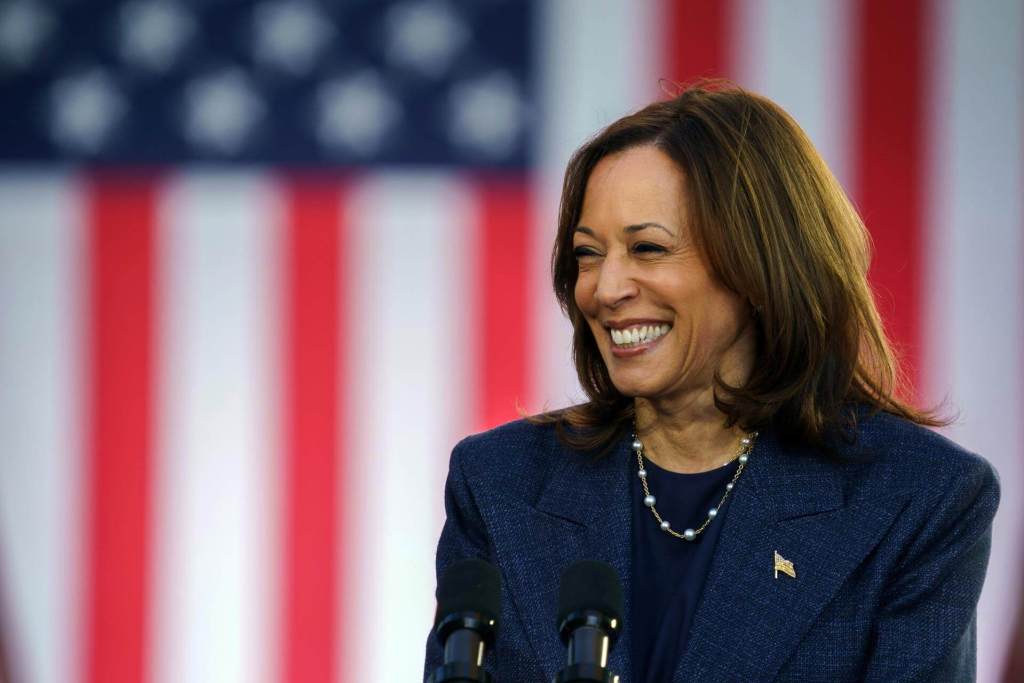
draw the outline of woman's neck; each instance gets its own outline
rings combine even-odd
[[[736,457],[740,449],[740,440],[745,434],[737,426],[726,427],[726,416],[714,405],[713,392],[710,388],[705,395],[692,396],[683,401],[663,402],[640,398],[635,400],[637,430],[644,447],[645,456],[661,468],[676,472],[687,473],[703,472],[720,467]]]
[[[707,373],[703,384],[659,398],[639,398],[634,399],[637,432],[644,446],[645,455],[657,465],[671,471],[686,473],[704,472],[722,466],[737,456],[745,433],[737,426],[726,427],[727,416],[715,405],[715,377],[719,376],[728,386],[743,386],[749,377],[753,364],[755,341],[753,325],[749,321],[739,332],[717,365],[717,373]]]

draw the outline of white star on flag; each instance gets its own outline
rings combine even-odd
[[[489,158],[502,158],[514,150],[523,125],[524,107],[516,82],[508,73],[496,72],[486,76],[461,82],[454,86],[450,95],[449,135],[453,143]]]
[[[389,12],[387,18],[387,57],[393,63],[413,70],[430,77],[439,77],[445,73],[456,56],[468,42],[468,32],[463,22],[446,3],[438,2],[416,2],[395,6]]]
[[[342,147],[361,156],[369,155],[378,150],[385,134],[394,127],[403,114],[400,105],[386,87],[377,73],[371,70],[365,70],[349,77],[326,82],[320,86],[318,93],[318,112],[317,135],[322,144],[329,147]]]
[[[254,27],[253,50],[257,59],[294,75],[304,74],[312,68],[325,45],[333,39],[335,30],[326,17],[313,5],[307,2],[265,2],[255,8],[253,17]]]
[[[126,108],[123,98],[109,75],[98,67],[78,74],[64,77],[56,81],[51,89],[51,134],[54,140],[66,150],[90,154],[98,152],[108,138],[116,122],[124,115]]]
[[[250,84],[243,72],[237,69],[225,69],[194,81],[187,86],[185,98],[186,102],[185,134],[194,144],[206,150],[228,155],[236,153],[242,148],[255,124],[263,117],[265,106]]]
[[[37,3],[26,1],[16,1],[0,6],[0,60],[20,68],[28,66],[37,56],[43,44],[53,31],[56,21],[52,13]]]
[[[120,11],[121,51],[126,60],[150,71],[163,72],[171,68],[179,56],[185,43],[195,32],[194,19],[178,3],[161,0],[145,0],[126,4]]]

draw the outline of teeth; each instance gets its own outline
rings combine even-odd
[[[671,326],[663,324],[653,326],[647,325],[635,327],[623,330],[614,328],[609,331],[614,345],[626,347],[649,342],[667,333]]]

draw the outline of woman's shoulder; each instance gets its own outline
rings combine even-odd
[[[998,500],[999,484],[997,472],[984,457],[971,451],[936,431],[891,414],[881,412],[863,417],[858,421],[856,439],[846,450],[851,464],[850,471],[862,480],[859,488],[890,493],[904,492],[918,498],[930,498],[949,495],[953,491],[960,491],[968,495],[993,494]]]
[[[577,454],[560,442],[554,426],[549,424],[536,424],[525,417],[464,438],[452,450],[450,469],[455,470],[479,486],[490,486],[506,490],[534,488],[548,479],[554,468],[560,467],[569,458]]]
[[[530,449],[551,447],[557,440],[554,426],[550,424],[537,424],[529,418],[522,418],[464,437],[456,446],[456,450],[483,454],[510,450],[519,451]]]

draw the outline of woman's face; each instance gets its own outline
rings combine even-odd
[[[731,385],[745,382],[753,354],[752,329],[748,304],[717,281],[693,239],[688,208],[688,191],[684,174],[668,156],[653,146],[642,146],[607,156],[597,163],[587,182],[580,221],[572,240],[579,267],[574,299],[588,322],[615,387],[626,396],[652,398],[684,397],[711,388],[716,369]]]

